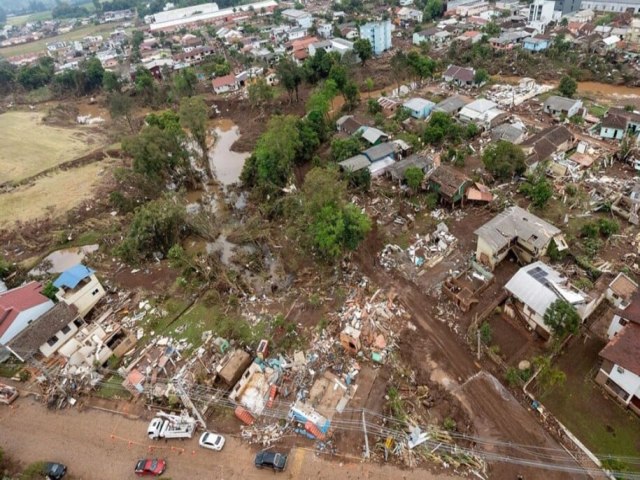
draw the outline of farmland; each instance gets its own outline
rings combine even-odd
[[[18,182],[50,168],[83,155],[100,146],[103,138],[90,127],[64,128],[47,125],[42,122],[43,114],[39,112],[21,112],[17,111],[0,114],[0,128],[3,138],[3,147],[0,153],[0,183],[11,182]]]
[[[111,164],[109,160],[105,160],[65,171],[59,171],[38,179],[35,183],[19,187],[7,193],[0,194],[0,229],[11,227],[17,221],[26,222],[47,216],[54,218],[64,214],[84,201],[94,196],[96,188],[104,177],[104,173]]]

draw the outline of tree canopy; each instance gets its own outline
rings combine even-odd
[[[510,179],[514,174],[520,175],[526,171],[525,155],[522,149],[518,146],[506,141],[499,141],[488,146],[482,155],[482,159],[486,169],[495,177],[499,179]]]
[[[558,89],[561,94],[566,97],[570,98],[576,93],[577,89],[577,83],[572,77],[564,75],[561,80]]]
[[[543,319],[545,324],[549,327],[556,337],[561,338],[568,334],[573,334],[577,333],[581,320],[579,315],[575,308],[569,303],[562,299],[557,299],[546,309]]]
[[[368,60],[372,58],[373,54],[373,47],[368,39],[356,39],[353,45],[353,49],[361,61],[364,67]]]

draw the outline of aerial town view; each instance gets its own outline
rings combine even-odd
[[[325,479],[480,480],[640,479],[640,0],[0,0],[0,480],[120,480],[145,476],[169,480]]]

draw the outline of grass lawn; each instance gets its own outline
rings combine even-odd
[[[86,36],[95,35],[105,35],[115,30],[118,25],[115,23],[108,23],[104,24],[83,26],[63,34],[51,37],[47,37],[34,42],[6,47],[0,49],[0,56],[7,58],[12,56],[38,52],[44,52],[47,43],[59,41],[79,40]]]
[[[51,14],[52,14],[51,10],[30,14],[12,17],[7,19],[7,24],[14,26],[20,26],[25,24],[29,22],[41,21],[48,20],[52,18]]]
[[[118,375],[114,375],[104,380],[100,389],[96,393],[97,396],[108,399],[129,399],[133,396],[122,386],[123,378]]]
[[[101,173],[112,164],[106,160],[101,162],[95,162],[81,167],[54,173],[39,179],[34,183],[18,187],[7,193],[0,194],[0,228],[5,228],[11,226],[17,221],[26,222],[47,216],[56,217],[64,214],[84,201],[93,197],[96,192],[96,187],[102,179]],[[90,243],[95,243],[95,234],[90,238],[83,239]]]
[[[42,124],[43,112],[10,111],[0,115],[0,132],[2,132],[2,147],[0,151],[0,184],[8,181],[17,182],[37,174],[42,171],[86,154],[95,149],[103,142],[103,138],[88,127],[64,128]]]
[[[541,398],[542,403],[595,454],[601,457],[608,455],[638,457],[640,450],[640,419],[630,411],[624,409],[595,383],[593,379],[599,364],[597,355],[605,343],[597,339],[591,339],[584,343],[580,338],[559,359],[556,365],[566,373],[567,378],[565,384]],[[630,467],[640,469],[638,465]]]
[[[590,114],[596,117],[600,118],[604,117],[605,114],[608,109],[607,107],[595,104],[592,104],[587,107],[588,109],[589,114]]]

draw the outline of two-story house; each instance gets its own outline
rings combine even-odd
[[[51,309],[54,305],[53,301],[41,294],[42,286],[39,282],[30,282],[19,287],[0,293],[0,345],[7,344],[30,324],[42,315]]]
[[[106,294],[104,289],[95,274],[95,271],[81,264],[79,264],[64,271],[52,284],[58,289],[56,296],[59,301],[77,307],[79,317],[84,318],[91,310]]]

